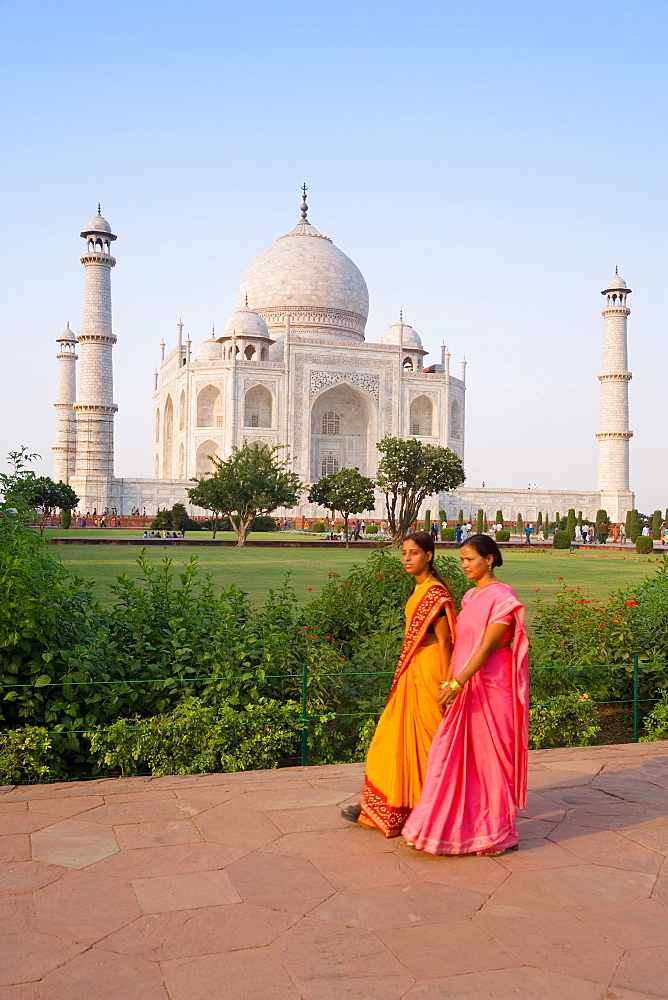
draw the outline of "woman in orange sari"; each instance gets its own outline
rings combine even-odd
[[[451,595],[433,566],[434,542],[429,532],[419,531],[408,536],[402,547],[402,562],[405,570],[415,578],[416,586],[405,607],[406,625],[404,641],[384,711],[380,718],[367,755],[364,786],[360,804],[341,810],[344,818],[381,831],[387,838],[399,835],[406,819],[419,798],[426,770],[427,756],[431,742],[442,717],[438,701],[439,692],[450,677],[450,659],[454,634],[455,611]]]
[[[528,665],[528,643],[524,625],[524,609],[514,591],[494,577],[494,568],[503,562],[496,541],[485,535],[473,535],[460,548],[463,573],[477,585],[464,595],[458,620],[452,675],[439,697],[445,713],[431,747],[422,795],[401,832],[410,846],[434,854],[457,854],[474,853],[496,856],[517,848],[516,812],[524,806],[526,797],[529,700]]]

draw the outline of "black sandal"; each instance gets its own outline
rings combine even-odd
[[[352,805],[345,807],[340,810],[342,817],[349,822],[354,823],[358,822],[361,812],[361,806],[359,805]]]

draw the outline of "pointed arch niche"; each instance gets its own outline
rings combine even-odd
[[[376,451],[375,447],[377,415],[373,401],[368,394],[347,383],[342,383],[326,390],[316,397],[311,406],[310,437],[310,478],[313,483],[322,477],[324,468],[351,468],[357,467],[362,475],[373,476],[376,468]]]
[[[461,438],[461,408],[459,400],[455,399],[451,402],[450,409],[450,435],[455,438]]]
[[[196,478],[201,478],[214,471],[214,468],[210,455],[219,456],[220,448],[214,441],[209,439],[204,441],[198,446],[196,454]]]
[[[269,428],[273,426],[273,395],[266,387],[257,385],[251,388],[246,392],[244,402],[244,427],[252,427]]]
[[[163,442],[163,460],[162,465],[164,479],[171,479],[173,475],[173,442],[174,420],[174,410],[171,395],[168,394],[164,409]]]
[[[223,409],[222,394],[219,389],[212,385],[208,385],[199,392],[197,398],[197,426],[202,427],[223,427]]]
[[[410,427],[409,432],[412,436],[427,437],[434,435],[434,408],[432,400],[428,397],[424,395],[420,395],[413,400],[410,406]]]

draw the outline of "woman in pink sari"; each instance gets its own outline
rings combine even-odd
[[[443,683],[440,703],[445,713],[431,746],[421,797],[401,831],[409,845],[432,854],[458,854],[473,853],[497,856],[517,847],[516,811],[525,805],[528,731],[528,643],[524,625],[524,609],[513,590],[495,579],[493,569],[503,563],[496,541],[485,535],[473,535],[460,548],[463,573],[477,585],[463,596],[452,662],[452,680]]]

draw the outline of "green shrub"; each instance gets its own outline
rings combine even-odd
[[[639,535],[636,540],[636,552],[642,554],[650,554],[653,550],[654,541],[652,537],[643,535]]]
[[[374,535],[379,533],[380,529],[379,525],[375,524],[369,524],[366,526],[365,533],[367,535]]]
[[[533,749],[556,747],[586,746],[592,743],[600,731],[600,724],[596,705],[585,692],[578,695],[570,694],[532,702],[530,709],[529,732],[529,746]]]
[[[503,514],[502,510],[498,509],[496,513],[496,523],[503,525],[504,521]]]
[[[510,531],[504,528],[497,531],[495,538],[499,542],[506,542],[510,541]]]
[[[634,509],[627,513],[626,524],[626,531],[627,537],[630,541],[635,542],[640,534],[640,528],[638,510]]]
[[[431,510],[427,508],[425,515],[423,525],[423,530],[429,533],[431,526]]]
[[[661,511],[657,509],[654,512],[652,518],[652,528],[651,530],[653,540],[661,540]]]
[[[237,711],[226,705],[211,706],[192,696],[183,700],[171,713],[146,719],[119,720],[107,730],[91,733],[91,751],[99,765],[130,775],[149,772],[154,775],[224,772],[274,768],[297,762],[301,739],[300,705],[292,700],[281,704],[274,700],[262,699]],[[312,747],[316,742],[318,754],[311,754],[311,759],[331,756],[327,750],[323,726],[333,715],[323,715],[311,721],[309,736]]]
[[[517,516],[516,527],[517,533],[521,534],[524,529],[524,523],[523,519],[522,514],[518,512]]]
[[[477,512],[476,521],[476,533],[482,534],[484,529],[484,512],[482,508],[479,508]]]
[[[64,776],[57,759],[55,763],[51,743],[46,729],[39,727],[25,727],[17,729],[0,731],[0,784],[28,784],[38,782],[57,780]]]
[[[668,739],[668,688],[663,688],[660,693],[662,699],[643,720],[643,723],[646,735],[641,738],[641,742],[658,741]]]
[[[451,527],[443,526],[441,533],[441,537],[443,541],[454,541],[455,537],[455,529]]]
[[[314,521],[311,526],[311,530],[315,533],[323,533],[325,530],[325,526],[323,521]]]
[[[566,530],[568,531],[570,540],[573,541],[575,537],[575,530],[576,522],[575,509],[571,508],[568,512],[567,519],[567,523]]]
[[[555,530],[553,538],[553,547],[556,549],[569,549],[571,544],[571,540],[569,532],[564,530]]]
[[[60,517],[59,519],[61,528],[66,530],[70,528],[72,519],[72,513],[70,508],[66,508],[60,510]]]

